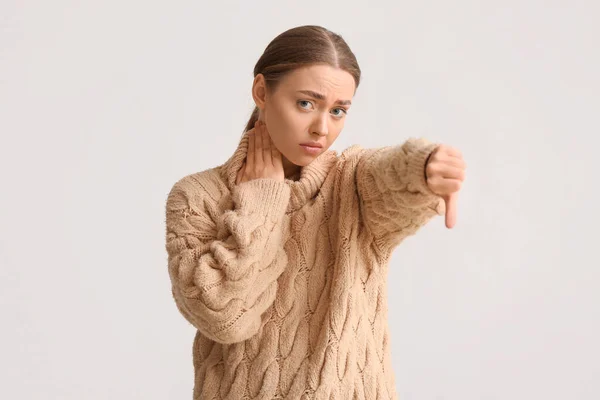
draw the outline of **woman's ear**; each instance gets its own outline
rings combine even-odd
[[[266,102],[266,82],[262,74],[258,74],[255,78],[253,82],[252,91],[252,96],[254,101],[256,105],[262,113],[264,109]]]

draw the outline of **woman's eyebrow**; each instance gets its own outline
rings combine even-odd
[[[326,98],[323,94],[310,90],[298,90],[297,92],[310,96],[319,100],[323,100]],[[336,104],[345,105],[351,105],[351,101],[349,100],[338,100],[334,103]]]

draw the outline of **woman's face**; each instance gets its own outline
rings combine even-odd
[[[264,76],[260,74],[255,78],[253,86],[253,97],[260,110],[259,119],[265,122],[273,143],[286,159],[298,166],[305,166],[329,148],[339,135],[345,123],[346,115],[355,92],[355,82],[351,74],[343,70],[324,65],[315,65],[293,70],[280,81],[274,93],[266,92]],[[315,141],[323,146],[315,152],[305,148],[301,144]]]

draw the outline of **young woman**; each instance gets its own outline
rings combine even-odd
[[[235,152],[223,165],[183,177],[171,188],[166,205],[166,246],[173,297],[181,314],[197,329],[193,345],[194,399],[396,399],[387,320],[386,278],[388,262],[395,247],[435,216],[446,214],[446,225],[450,228],[455,224],[455,199],[464,177],[465,164],[456,148],[412,138],[400,145],[367,150],[355,144],[339,154],[328,149],[340,134],[360,80],[360,70],[355,57],[341,36],[318,26],[300,26],[282,33],[270,43],[255,66],[252,93],[256,106]]]

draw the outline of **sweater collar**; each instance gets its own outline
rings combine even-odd
[[[291,189],[290,201],[288,205],[287,212],[292,212],[301,208],[310,200],[316,196],[329,172],[337,160],[337,152],[334,150],[327,150],[316,158],[307,166],[301,168],[299,180],[294,180],[286,178],[285,182]],[[220,172],[230,191],[235,185],[237,174],[243,163],[247,154],[249,137],[246,131],[240,141],[237,148],[234,153],[220,168]]]

